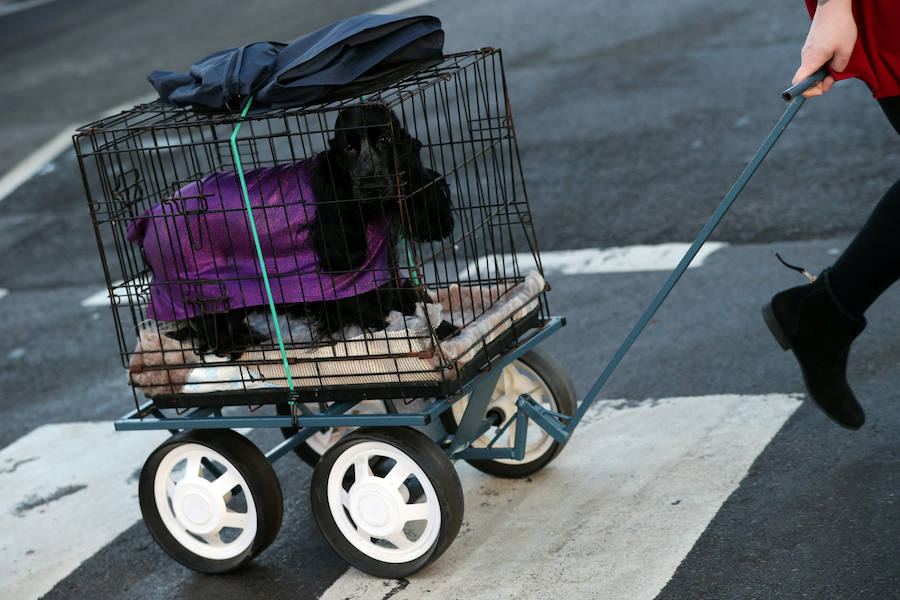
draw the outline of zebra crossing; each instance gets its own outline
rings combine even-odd
[[[608,400],[597,403],[558,459],[548,468],[524,480],[493,479],[460,462],[457,466],[465,495],[465,520],[458,538],[443,557],[397,589],[393,598],[443,598],[547,597],[562,590],[570,597],[654,598],[761,451],[801,402],[797,395],[721,395],[657,399],[638,402]],[[168,435],[164,432],[116,433],[110,421],[43,425],[0,451],[0,486],[11,491],[0,500],[0,528],[5,559],[0,565],[0,578],[10,599],[38,598],[140,518],[137,497],[137,474],[147,455]],[[349,568],[321,597],[326,600],[373,598],[375,591],[395,588],[399,582],[376,579]]]

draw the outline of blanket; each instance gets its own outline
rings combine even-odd
[[[301,387],[438,381],[451,374],[453,365],[460,367],[473,359],[479,350],[537,307],[539,296],[546,286],[538,271],[530,271],[519,285],[472,286],[456,285],[428,292],[431,302],[418,304],[414,316],[405,316],[393,310],[388,316],[389,327],[376,331],[363,331],[356,328],[346,328],[340,341],[316,348],[287,350],[290,372],[295,385]],[[210,364],[197,365],[192,343],[183,343],[159,334],[161,323],[140,330],[129,364],[129,383],[151,397],[162,394],[207,392],[265,387],[286,387],[286,375],[279,351],[260,347],[247,351],[236,361],[209,356],[198,359]],[[292,332],[287,343],[308,342],[308,328],[301,322],[289,322],[285,316],[280,316],[282,332]],[[468,323],[452,337],[437,342],[430,333],[443,322]],[[270,317],[261,312],[255,317],[259,331],[272,331]]]

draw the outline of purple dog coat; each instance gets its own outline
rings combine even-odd
[[[147,317],[159,320],[171,321],[239,308],[266,305],[268,301],[238,177],[235,172],[213,174],[181,188],[172,198],[154,205],[129,225],[126,238],[142,248],[153,275]],[[378,218],[367,225],[368,249],[364,263],[355,272],[333,275],[319,271],[317,258],[310,244],[310,224],[314,221],[315,211],[311,185],[315,157],[296,164],[283,164],[251,170],[244,174],[251,206],[274,302],[278,304],[342,299],[367,292],[393,279],[388,267],[388,247],[389,217]]]

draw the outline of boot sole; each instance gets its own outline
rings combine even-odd
[[[781,326],[776,317],[774,311],[770,302],[762,306],[762,315],[765,323],[772,334],[783,350],[790,350],[792,346],[789,338]]]

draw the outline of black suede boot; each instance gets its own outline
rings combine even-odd
[[[866,326],[865,319],[850,313],[841,306],[834,295],[829,282],[829,271],[827,268],[813,283],[788,289],[777,294],[762,309],[764,319],[771,332],[784,350],[791,349],[800,365],[808,392],[816,404],[835,422],[849,429],[859,429],[865,421],[864,412],[846,381],[846,364],[851,343]]]

